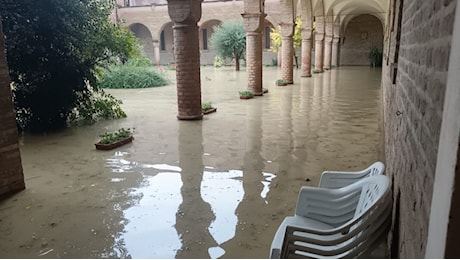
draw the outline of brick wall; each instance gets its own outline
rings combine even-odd
[[[345,34],[343,37],[340,56],[340,65],[369,65],[368,54],[371,47],[376,47],[382,50],[383,36],[383,28],[379,19],[371,15],[359,15],[351,20],[346,27]]]
[[[15,115],[12,102],[11,89],[9,83],[10,82],[5,54],[4,40],[1,22],[0,25],[0,123],[0,198],[9,193],[20,190],[25,189],[24,179],[19,149]]]
[[[448,61],[456,1],[423,0],[407,0],[403,2],[401,16],[400,12],[401,0],[392,0],[390,10],[390,15],[384,43],[384,63],[382,79],[382,87],[384,91],[384,110],[385,142],[387,174],[392,177],[394,186],[394,214],[395,226],[393,234],[393,244],[392,257],[407,258],[423,258],[425,253],[437,155],[448,66]],[[392,64],[397,64],[397,76],[393,85],[392,72]],[[400,28],[400,44],[398,49],[398,32]]]

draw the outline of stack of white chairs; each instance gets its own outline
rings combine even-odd
[[[322,174],[319,187],[302,187],[299,194],[294,216],[289,216],[284,219],[277,231],[271,246],[270,258],[353,258],[363,256],[375,249],[381,241],[386,238],[391,224],[392,199],[389,178],[383,174],[385,166],[380,162],[376,162],[365,170],[354,172],[347,172],[327,171]]]

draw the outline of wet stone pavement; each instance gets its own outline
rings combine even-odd
[[[264,68],[264,87],[270,91],[263,96],[248,100],[239,100],[238,91],[246,89],[247,77],[246,71],[236,72],[231,68],[201,67],[202,100],[217,106],[217,112],[207,115],[200,121],[180,121],[176,119],[177,109],[174,71],[164,71],[172,83],[165,87],[146,89],[112,90],[108,91],[124,102],[123,107],[129,116],[125,119],[101,122],[91,126],[70,128],[64,131],[36,136],[26,135],[19,137],[27,189],[0,203],[0,257],[5,258],[268,258],[271,241],[277,228],[285,216],[293,214],[299,188],[304,185],[317,186],[322,170],[358,170],[383,157],[380,74],[381,70],[364,67],[340,67],[309,78],[299,78],[300,71],[295,71],[294,84],[279,88],[273,83],[281,76],[277,67]],[[100,133],[121,128],[135,127],[135,140],[131,143],[110,151],[97,151],[94,146]]]

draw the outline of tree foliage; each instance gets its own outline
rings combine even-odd
[[[109,15],[112,9],[112,2],[108,0],[0,0],[0,14],[3,23],[6,40],[7,56],[11,79],[13,83],[13,93],[18,122],[21,127],[36,131],[41,131],[55,129],[66,126],[67,119],[73,108],[87,101],[93,93],[91,86],[95,86],[97,66],[106,64],[113,56],[118,56],[122,61],[141,52],[135,46],[135,39],[129,31],[109,21]]]
[[[225,59],[226,58],[235,59],[236,70],[239,71],[240,69],[240,59],[244,59],[246,47],[246,33],[244,29],[242,21],[225,21],[219,26],[214,26],[214,32],[210,39],[210,44],[212,49],[220,56]]]
[[[280,47],[281,47],[282,41],[281,28],[279,25],[271,29],[270,38],[272,42],[272,44],[270,50],[273,52],[278,52]],[[302,42],[301,32],[302,28],[302,21],[300,17],[298,17],[297,16],[295,24],[296,23],[294,31],[293,40],[293,44],[294,48],[300,47]]]

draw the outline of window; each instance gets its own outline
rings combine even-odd
[[[265,49],[270,49],[271,45],[271,41],[270,36],[271,28],[268,26],[266,26],[265,29]]]
[[[202,29],[202,34],[203,46],[203,50],[207,50],[208,49],[207,38],[207,29]]]
[[[165,34],[164,30],[163,30],[160,35],[160,49],[161,51],[165,51],[166,50],[165,41]]]

